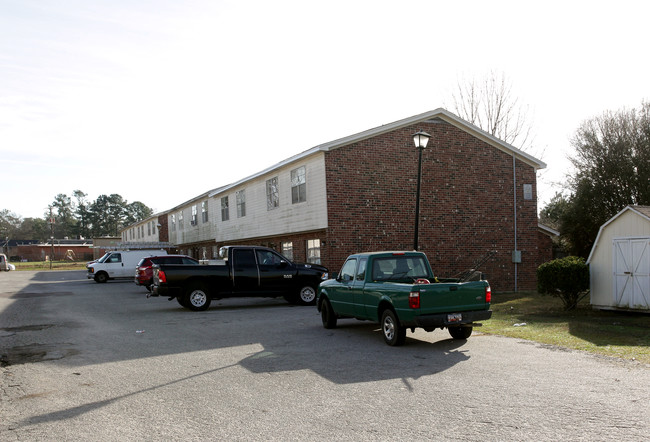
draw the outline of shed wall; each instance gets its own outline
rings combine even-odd
[[[614,297],[613,262],[613,243],[614,239],[650,237],[650,221],[629,210],[624,212],[617,218],[603,228],[590,262],[590,289],[591,305],[596,306],[614,307],[616,305]]]

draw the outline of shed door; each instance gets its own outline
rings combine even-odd
[[[614,302],[616,306],[625,308],[650,309],[650,239],[615,239],[613,244],[614,260]]]

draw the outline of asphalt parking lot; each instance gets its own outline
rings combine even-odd
[[[146,291],[129,281],[98,284],[86,279],[83,271],[69,272],[12,272],[0,274],[0,440],[390,440],[648,440],[650,436],[650,369],[646,365],[545,346],[522,340],[477,334],[466,341],[452,341],[447,331],[408,333],[405,347],[385,346],[376,324],[344,319],[335,330],[324,330],[315,307],[290,306],[283,299],[247,298],[215,301],[207,312],[191,312],[164,298],[146,298]]]

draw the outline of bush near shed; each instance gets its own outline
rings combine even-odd
[[[589,293],[589,269],[583,258],[572,256],[550,261],[539,266],[537,270],[538,292],[542,294],[546,294],[560,298],[564,305],[565,310],[571,310],[575,308],[580,300]]]

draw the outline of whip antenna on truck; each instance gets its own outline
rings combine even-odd
[[[474,277],[478,271],[478,269],[488,261],[494,256],[496,255],[497,251],[489,251],[484,255],[476,261],[473,267],[461,273],[459,277],[459,282],[464,282],[468,281]],[[479,274],[479,279],[481,279],[480,276]]]

